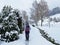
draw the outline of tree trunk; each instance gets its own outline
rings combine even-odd
[[[49,28],[50,26],[50,19],[49,17],[49,23],[48,21],[49,24]]]
[[[38,26],[37,22],[36,21],[36,26]]]
[[[42,27],[43,20],[43,16],[41,16],[41,25]]]
[[[42,25],[42,19],[41,21],[41,27]]]

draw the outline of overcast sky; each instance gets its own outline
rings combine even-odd
[[[56,7],[60,7],[60,0],[46,0],[50,10],[51,9],[52,9]]]
[[[0,0],[0,12],[2,8],[4,5],[11,5],[11,7],[16,8],[20,10],[25,10],[29,11],[29,8],[31,8],[33,1],[34,0]],[[60,8],[60,0],[46,0],[49,7],[49,9],[53,9],[55,7],[59,6]],[[40,0],[38,0],[38,1],[39,1]]]

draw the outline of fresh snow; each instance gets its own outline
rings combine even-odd
[[[0,24],[0,28],[2,28],[2,24]]]
[[[52,16],[49,17],[54,18],[60,18],[60,14],[56,14]]]
[[[3,19],[6,20],[10,17],[6,17],[6,18]]]
[[[40,20],[38,23],[39,26],[38,27],[43,30],[47,33],[49,34],[49,36],[53,38],[53,40],[54,38],[56,42],[60,44],[60,34],[59,36],[60,32],[60,22],[56,22],[52,21],[50,23],[50,28],[49,26],[48,19],[45,19],[43,23],[43,24],[42,28],[40,23],[42,22]],[[60,17],[60,14],[56,14],[56,15],[50,17],[53,18],[55,17],[58,18]]]
[[[60,31],[60,23],[53,23],[53,21],[50,25],[50,27],[45,25],[41,27],[40,25],[39,28],[43,30],[47,33],[49,34],[49,36],[55,39],[57,43],[60,43],[60,35],[59,37]]]
[[[25,39],[25,35],[24,31],[22,35],[21,33],[19,36],[20,37],[19,40],[14,41],[9,43],[4,42],[3,41],[1,45],[54,45],[52,43],[48,41],[44,38],[42,37],[38,29],[34,27],[30,26],[31,28],[30,33],[30,37],[29,41],[26,41]]]

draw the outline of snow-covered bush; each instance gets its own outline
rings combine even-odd
[[[4,6],[1,13],[2,13],[2,27],[0,28],[0,30],[1,31],[0,34],[1,34],[1,38],[2,38],[2,40],[5,40],[6,42],[14,41],[14,40],[17,40],[19,37],[18,36],[20,32],[20,30],[22,28],[22,21],[21,20],[19,20],[20,22],[19,21],[20,25],[18,25],[18,20],[19,18],[21,19],[21,17],[20,16],[18,16],[18,14],[15,14],[19,12],[16,12],[16,10],[15,9],[11,8],[11,6]],[[21,23],[20,22],[21,22]]]
[[[49,41],[53,43],[55,43],[55,40],[53,38],[49,37],[48,36]]]
[[[59,22],[60,22],[60,18],[58,16],[57,18],[55,17],[50,19],[53,19],[50,21]]]
[[[42,31],[39,27],[38,29],[39,29],[42,36],[46,39],[52,43],[56,45],[60,45],[60,44],[55,42],[55,39],[54,39],[47,34],[49,33],[46,33],[43,29]]]
[[[16,9],[12,12],[15,13],[17,17],[15,18],[17,18],[18,26],[20,29],[20,33],[24,32],[23,31],[22,26],[23,21],[22,23],[22,18],[20,14],[22,13],[18,12],[20,11]]]
[[[11,35],[10,40],[12,41],[16,40],[20,37],[18,37],[18,32],[16,31],[12,31],[9,33],[11,33],[10,37]]]
[[[55,16],[53,19],[54,22],[59,22],[57,18]]]
[[[3,21],[2,16],[2,15],[0,13],[0,23],[2,23],[2,19]]]

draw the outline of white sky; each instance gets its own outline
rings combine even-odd
[[[1,10],[2,9],[4,5],[11,5],[12,8],[16,8],[20,10],[27,10],[27,12],[28,12],[32,5],[33,0],[0,0],[0,12]],[[51,9],[58,6],[60,7],[60,0],[46,0],[48,4],[49,8],[50,9]],[[40,0],[38,0],[38,1],[39,1]]]
[[[60,7],[60,0],[46,0],[50,10],[51,9],[52,9],[56,7]]]
[[[0,12],[1,10],[2,9],[4,5],[11,5],[12,8],[15,8],[21,10],[29,10],[29,8],[30,8],[33,1],[29,0],[0,0]]]

